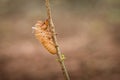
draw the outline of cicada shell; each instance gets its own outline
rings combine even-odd
[[[34,34],[35,32],[35,36],[44,47],[52,54],[56,54],[57,50],[56,49],[55,44],[52,37],[52,33],[49,27],[49,23],[47,19],[45,22],[39,21],[36,23],[34,29],[35,29]]]

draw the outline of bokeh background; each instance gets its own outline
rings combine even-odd
[[[58,41],[60,45],[61,51],[65,54],[66,58],[65,63],[67,68],[70,75],[71,80],[120,80],[120,0],[50,0],[52,10],[52,14],[58,36]],[[32,28],[38,20],[44,20],[47,18],[46,13],[45,4],[44,0],[0,0],[0,80],[64,80],[59,64],[56,60],[57,57],[48,53],[35,38],[32,32]]]

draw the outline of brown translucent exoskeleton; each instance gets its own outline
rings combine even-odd
[[[57,51],[52,37],[52,33],[49,27],[49,23],[47,19],[45,22],[39,21],[36,23],[34,28],[35,32],[34,30],[35,36],[44,47],[52,54],[56,54]]]

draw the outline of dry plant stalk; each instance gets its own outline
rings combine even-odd
[[[58,59],[59,62],[64,76],[66,80],[70,80],[67,70],[65,66],[63,56],[62,55],[64,54],[62,54],[58,45],[55,31],[55,27],[52,20],[51,11],[49,0],[45,0],[46,4],[47,13],[49,25],[49,27],[51,31],[53,36],[52,35],[53,41],[54,43],[56,48],[57,52],[56,52]]]

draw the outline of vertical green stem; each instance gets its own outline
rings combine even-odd
[[[59,46],[57,42],[56,34],[55,29],[54,23],[53,23],[51,15],[51,10],[49,0],[45,0],[46,4],[47,14],[49,22],[49,26],[53,34],[53,40],[56,46],[57,52],[57,56],[62,70],[63,74],[65,78],[65,80],[70,80],[70,77],[69,76],[66,68],[65,65],[62,54],[61,53]]]

